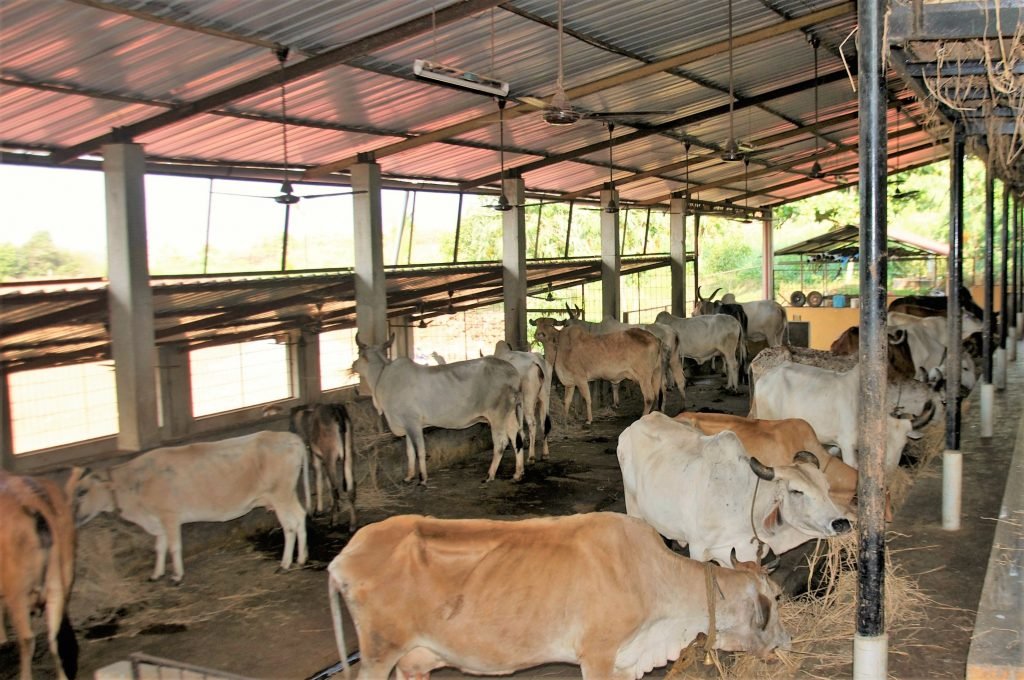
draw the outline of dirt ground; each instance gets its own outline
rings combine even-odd
[[[138,528],[108,517],[99,520],[104,531],[83,532],[79,550],[90,555],[88,572],[79,574],[71,610],[81,646],[81,677],[91,677],[97,669],[138,652],[255,678],[309,678],[338,661],[327,602],[325,567],[350,538],[346,530],[329,528],[323,517],[309,520],[310,559],[306,567],[281,574],[278,568],[283,537],[279,529],[252,528],[268,522],[260,509],[233,525],[230,538],[211,550],[189,550],[190,538],[204,530],[200,524],[185,527],[185,577],[183,584],[148,583],[153,544]],[[984,444],[977,440],[976,406],[965,417],[963,451],[978,454],[965,457],[964,529],[953,534],[941,530],[936,490],[942,486],[938,457],[913,472],[914,482],[890,527],[889,549],[894,562],[918,584],[925,599],[919,618],[900,624],[899,612],[890,614],[890,675],[901,678],[963,677],[970,636],[1003,487],[1021,408],[1022,370],[1011,369],[1009,399],[997,399],[997,437]],[[485,517],[503,519],[597,511],[625,511],[615,448],[618,434],[640,414],[635,395],[628,395],[620,409],[599,408],[592,429],[556,420],[551,441],[551,459],[529,466],[523,483],[511,484],[512,462],[506,455],[495,483],[483,484],[490,458],[485,452],[431,472],[429,488],[409,486],[382,473],[375,490],[363,478],[358,506],[361,526],[399,513],[420,513],[443,517]],[[687,389],[687,409],[707,408],[745,415],[747,396],[724,394],[717,378],[697,378]],[[577,666],[551,665],[520,673],[514,677],[580,677]],[[17,650],[11,643],[0,646],[0,680],[16,677]],[[50,655],[41,639],[36,652],[36,677],[53,678]],[[850,665],[838,662],[827,672],[804,673],[796,677],[852,677]],[[936,423],[920,447],[941,448],[941,423]],[[782,582],[798,560],[792,558],[773,576]],[[667,410],[671,415],[680,410],[679,397],[673,392]],[[461,677],[457,672],[441,671],[436,677]],[[355,648],[355,634],[348,629],[348,646]],[[87,618],[75,617],[75,611],[94,611]],[[645,677],[665,677],[666,668]],[[850,647],[848,637],[832,646]]]

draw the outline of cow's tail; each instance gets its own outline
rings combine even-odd
[[[516,395],[515,410],[517,426],[515,442],[515,449],[517,452],[522,450],[524,446],[524,438],[523,434],[524,426],[524,411],[521,391],[517,390]]]
[[[340,430],[342,451],[343,483],[350,505],[350,530],[354,530],[357,524],[355,508],[356,496],[356,484],[353,472],[354,462],[353,424],[346,408],[339,404],[334,408]]]
[[[344,627],[341,615],[341,596],[339,588],[337,586],[333,575],[329,575],[329,601],[333,625],[335,636],[335,640],[343,670],[346,678],[351,678],[351,671],[348,658],[347,648],[344,635]]]
[[[67,678],[74,680],[78,671],[79,646],[67,612],[65,610],[56,639],[58,653],[63,671]]]
[[[302,475],[305,504],[305,510],[308,515],[312,516],[313,512],[310,484],[309,473],[310,457],[312,454],[308,446],[304,446],[302,457]],[[318,485],[318,494],[321,493]]]

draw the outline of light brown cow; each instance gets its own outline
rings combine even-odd
[[[281,524],[285,539],[281,568],[288,569],[296,551],[298,564],[304,564],[307,558],[305,511],[297,496],[296,486],[301,472],[308,499],[308,462],[303,441],[295,433],[264,431],[234,438],[154,449],[127,462],[86,476],[79,485],[77,515],[80,525],[102,512],[117,513],[122,519],[136,524],[156,538],[156,559],[151,581],[164,576],[168,549],[172,559],[172,581],[179,582],[184,574],[180,525],[191,522],[228,521],[241,517],[257,507],[272,508]]]
[[[643,415],[650,412],[661,390],[662,381],[661,342],[648,331],[633,329],[593,336],[580,326],[569,326],[560,331],[554,319],[546,317],[529,322],[536,327],[535,339],[543,344],[547,360],[554,365],[556,374],[565,387],[564,412],[567,419],[575,388],[579,389],[587,410],[586,424],[591,425],[593,418],[589,380],[602,379],[617,382],[625,379],[634,380],[639,386],[644,399]]]
[[[331,495],[331,524],[339,523],[341,511],[341,491],[346,491],[349,507],[349,531],[355,531],[357,524],[355,504],[356,496],[356,485],[353,473],[353,460],[354,454],[352,421],[344,405],[337,403],[318,404],[297,406],[291,410],[290,429],[303,438],[313,457],[317,503],[316,509],[319,514],[323,511],[323,485],[325,472]],[[310,508],[310,499],[306,497],[306,506]],[[337,471],[340,464],[342,473],[340,478]]]
[[[807,451],[814,455],[829,484],[829,495],[839,508],[844,509],[852,508],[857,489],[858,472],[838,458],[829,454],[819,442],[812,427],[804,419],[792,418],[780,420],[765,420],[725,414],[684,412],[677,415],[674,419],[694,426],[706,435],[714,435],[724,430],[730,430],[737,434],[745,449],[763,463],[772,467],[794,464],[796,452]]]
[[[657,533],[642,521],[615,513],[594,513],[506,522],[482,519],[443,520],[415,515],[393,517],[361,529],[329,566],[329,594],[341,659],[347,658],[338,595],[343,595],[358,634],[361,657],[359,679],[386,679],[397,665],[397,678],[428,677],[431,670],[450,665],[472,674],[503,675],[548,662],[580,664],[584,679],[632,680],[673,659],[701,632],[709,632],[709,602],[705,569],[712,577],[716,648],[765,655],[789,644],[775,602],[779,589],[761,571],[707,566],[669,551]]]
[[[0,642],[7,642],[2,612],[8,610],[19,644],[21,680],[32,678],[31,668],[35,639],[31,624],[31,612],[44,607],[49,647],[55,661],[57,678],[63,680],[76,675],[78,647],[66,610],[74,578],[75,526],[70,498],[82,471],[74,468],[63,489],[50,479],[0,473],[0,606]]]

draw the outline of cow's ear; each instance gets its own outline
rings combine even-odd
[[[762,593],[758,593],[758,605],[755,612],[754,619],[754,624],[762,631],[766,630],[770,619],[772,603],[771,600]]]
[[[531,319],[528,321],[529,325],[536,327],[537,323],[535,319]]]
[[[73,498],[75,490],[80,481],[87,472],[85,468],[73,466],[70,471],[68,478],[65,483],[64,490],[67,498]]]

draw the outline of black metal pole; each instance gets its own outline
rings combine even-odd
[[[1009,317],[1009,281],[1008,277],[1011,252],[1009,246],[1009,204],[1010,188],[1004,181],[1002,196],[1002,210],[1001,239],[1000,248],[1001,252],[1000,281],[1000,300],[999,347],[1004,349],[1007,347],[1008,329],[1013,321]]]
[[[699,272],[700,250],[699,229],[700,231],[700,213],[694,213],[694,249],[693,272],[693,285],[694,295],[696,296],[699,289]],[[686,315],[685,304],[683,314]]]
[[[960,449],[961,415],[960,402],[960,379],[962,318],[960,292],[963,280],[963,217],[965,137],[963,127],[958,125],[954,131],[951,164],[950,197],[949,250],[947,265],[948,290],[947,305],[948,332],[946,370],[946,404],[951,406],[946,408],[946,450],[956,451]]]
[[[856,633],[860,639],[884,637],[884,516],[885,494],[884,467],[886,434],[887,292],[887,218],[886,211],[887,135],[885,73],[883,61],[883,21],[887,3],[881,0],[861,0],[858,4],[859,43],[859,104],[860,293],[861,302],[859,363],[860,367],[858,518],[859,547]],[[880,650],[865,650],[864,661],[881,664],[881,669],[867,669],[868,674],[885,676],[884,647]],[[855,675],[862,673],[857,668],[860,649],[855,641],[854,655]]]
[[[993,349],[992,316],[994,296],[994,177],[990,161],[986,166],[984,254],[983,335],[983,383],[992,385],[993,377],[993,368],[992,355]]]

